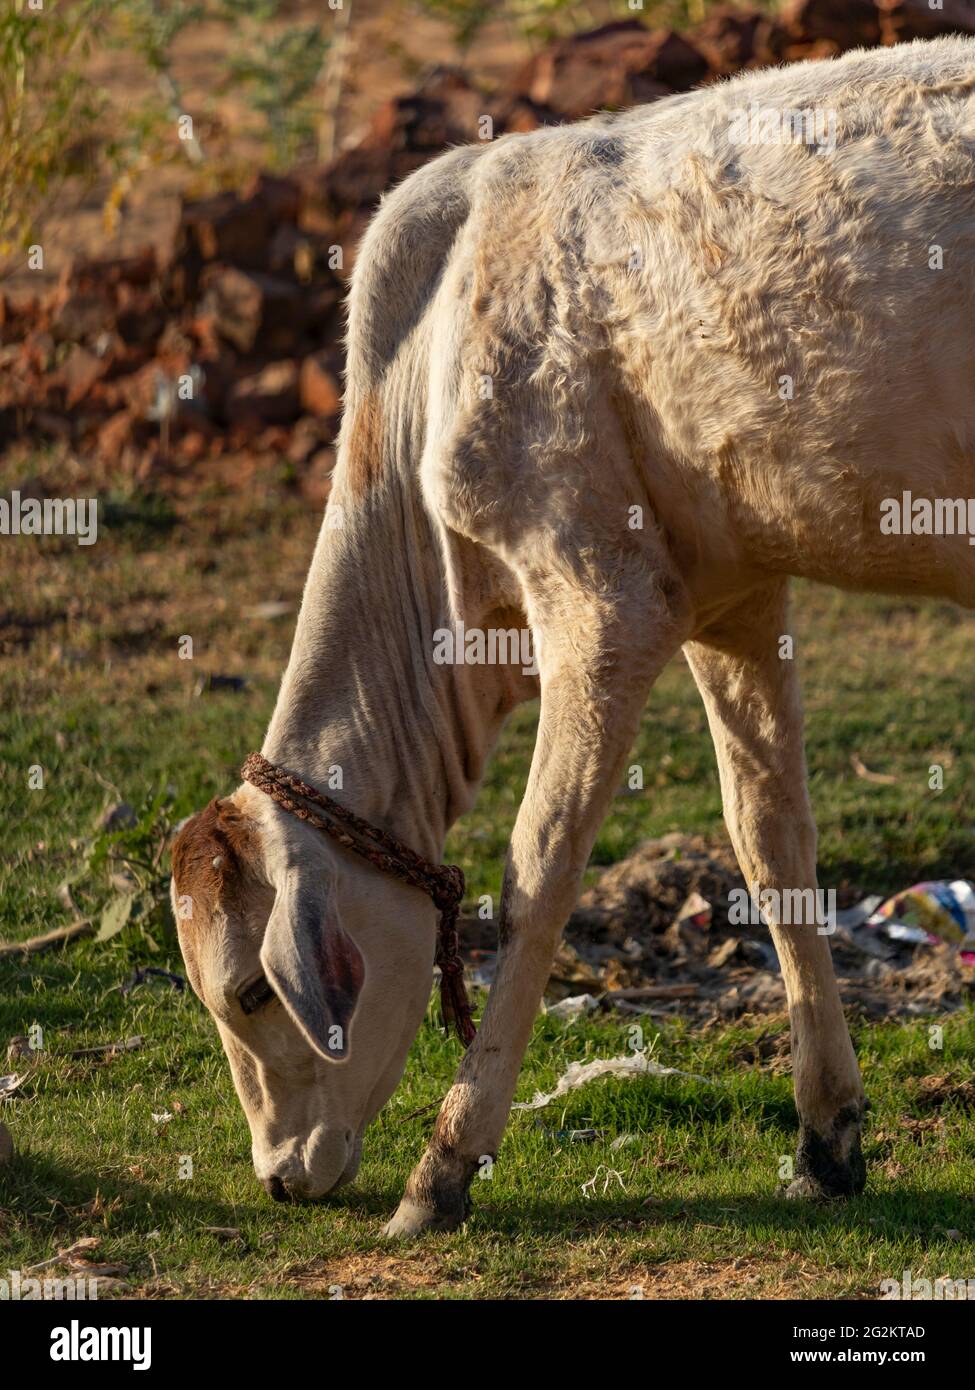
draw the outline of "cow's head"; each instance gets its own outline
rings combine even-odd
[[[426,896],[332,846],[319,832],[289,817],[260,792],[245,786],[228,799],[214,801],[185,825],[174,842],[172,894],[181,948],[192,987],[214,1016],[251,1131],[253,1162],[258,1179],[275,1198],[319,1196],[353,1177],[359,1165],[363,1132],[396,1087],[430,995],[436,913]]]

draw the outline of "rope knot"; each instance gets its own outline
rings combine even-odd
[[[456,865],[441,865],[438,869],[438,883],[435,890],[431,895],[435,906],[443,913],[457,909],[464,896],[466,886],[464,872]]]

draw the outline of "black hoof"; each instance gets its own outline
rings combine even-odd
[[[794,1180],[786,1192],[789,1197],[813,1199],[832,1199],[856,1196],[863,1192],[866,1184],[866,1168],[861,1149],[860,1134],[864,1110],[863,1105],[847,1105],[839,1112],[829,1135],[823,1135],[803,1124],[801,1129]]]

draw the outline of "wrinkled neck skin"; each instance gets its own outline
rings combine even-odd
[[[434,664],[434,633],[462,616],[448,578],[450,541],[428,514],[415,480],[396,471],[375,483],[364,498],[351,499],[348,487],[337,486],[324,521],[307,581],[291,655],[262,753],[297,774],[372,823],[389,831],[429,859],[440,860],[448,826],[472,804],[488,753],[506,714],[516,701],[514,677],[507,669]],[[341,787],[335,786],[335,768],[341,768]]]

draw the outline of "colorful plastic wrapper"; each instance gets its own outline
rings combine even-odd
[[[950,943],[959,946],[962,960],[969,965],[975,965],[975,886],[966,880],[942,881],[919,882],[886,900],[868,919],[867,925],[883,929],[889,938],[920,944]]]

